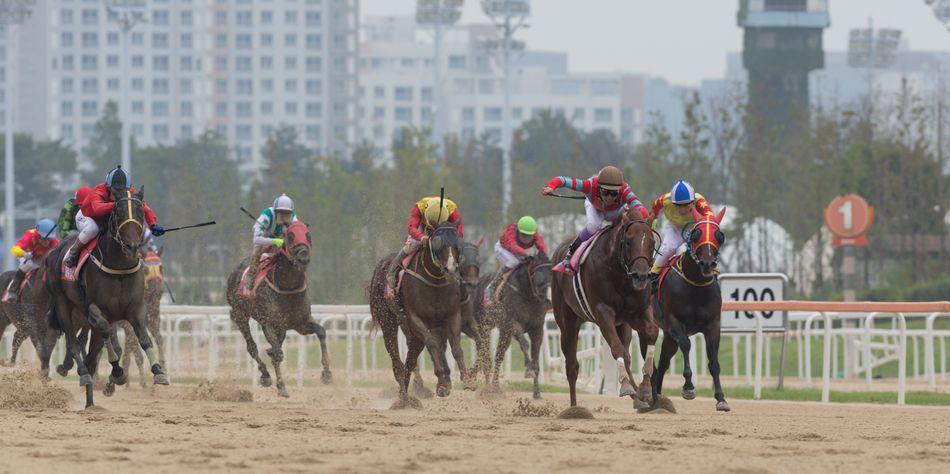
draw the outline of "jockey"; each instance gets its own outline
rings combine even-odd
[[[263,210],[255,222],[252,229],[253,235],[253,251],[247,274],[248,281],[253,281],[258,271],[261,258],[265,255],[269,256],[275,251],[283,246],[284,242],[283,237],[289,224],[298,220],[294,210],[294,201],[285,194],[281,194],[275,200],[272,206]]]
[[[537,230],[537,222],[532,216],[523,216],[517,222],[508,225],[494,248],[494,255],[503,266],[486,288],[485,294],[489,294],[491,288],[495,288],[495,296],[493,301],[497,301],[501,290],[513,270],[519,266],[527,258],[535,255],[539,252],[545,256],[549,255],[545,242]]]
[[[92,188],[82,202],[80,210],[76,215],[76,225],[79,231],[76,243],[70,248],[64,261],[65,266],[72,268],[77,265],[81,248],[99,234],[100,227],[99,222],[106,220],[114,209],[116,198],[128,190],[134,194],[135,190],[131,185],[131,175],[119,166],[107,173],[105,181]],[[144,216],[147,226],[143,240],[148,238],[148,232],[156,236],[164,235],[164,228],[158,225],[155,214],[147,204],[143,202]]]
[[[81,207],[82,203],[91,191],[91,188],[87,186],[81,186],[76,192],[74,196],[66,201],[60,213],[57,223],[58,231],[58,235],[60,239],[65,238],[71,232],[78,230],[76,224],[76,217]]]
[[[688,182],[681,180],[675,183],[670,192],[658,197],[652,205],[651,219],[657,219],[662,211],[665,221],[661,233],[662,243],[659,250],[659,255],[651,271],[655,281],[662,268],[666,266],[679,247],[684,243],[683,230],[687,225],[695,221],[690,208],[695,208],[702,217],[709,218],[714,218],[713,211],[703,196],[699,193],[694,192],[693,188]]]
[[[605,166],[597,175],[587,179],[580,179],[563,176],[558,176],[551,179],[541,191],[543,195],[550,195],[556,188],[567,187],[585,194],[586,198],[585,202],[586,224],[574,241],[570,245],[564,261],[557,265],[553,270],[573,276],[574,270],[570,264],[571,257],[580,245],[596,233],[606,220],[614,224],[619,220],[625,207],[632,206],[639,210],[645,220],[649,213],[623,178],[622,172],[614,166]]]
[[[39,263],[47,252],[58,245],[59,239],[52,235],[56,225],[51,219],[40,219],[35,227],[26,231],[11,249],[11,253],[18,259],[19,265],[15,275],[6,289],[3,298],[3,302],[13,302],[19,298],[19,287],[27,273],[39,268]]]
[[[435,195],[418,200],[412,207],[407,224],[408,236],[403,247],[392,260],[386,276],[387,287],[385,296],[392,299],[395,295],[395,291],[397,275],[403,259],[414,254],[426,242],[431,231],[444,222],[451,222],[457,227],[459,238],[463,238],[463,227],[461,215],[455,202],[447,198],[443,199]]]

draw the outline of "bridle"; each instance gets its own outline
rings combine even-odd
[[[442,248],[447,245],[457,248],[457,242],[458,238],[457,229],[453,227],[442,227],[434,229],[432,234],[427,241],[424,255],[419,259],[424,271],[428,276],[437,280],[446,280],[447,274],[445,267],[435,254],[432,243],[434,238],[439,237],[441,238],[440,233],[448,233],[455,238],[452,241],[444,240],[441,245]],[[428,259],[435,267],[437,274],[434,274],[426,263]]]
[[[712,238],[717,232],[721,232],[720,224],[710,219],[706,219],[695,223],[691,226],[682,230],[686,235],[684,239],[687,243],[688,251],[692,259],[696,262],[700,261],[697,253],[700,248],[707,245],[713,247],[713,264],[717,264],[720,256],[719,250],[722,244],[716,240]],[[701,233],[704,239],[700,242],[694,242],[692,236],[693,230],[702,228],[699,226],[703,226]]]
[[[650,225],[647,221],[641,220],[635,220],[623,224],[620,228],[621,251],[619,259],[627,277],[632,277],[635,272],[632,268],[635,263],[641,259],[646,261],[647,265],[652,267],[655,257],[659,254],[658,245],[660,241],[660,236]],[[645,225],[650,232],[655,235],[652,254],[648,257],[647,256],[639,255],[628,261],[626,255],[626,233],[629,228],[636,224],[640,224]],[[644,234],[644,238],[648,234]]]
[[[132,256],[137,254],[144,240],[144,226],[141,220],[136,217],[135,209],[140,209],[144,205],[142,200],[132,195],[131,190],[124,190],[125,196],[115,200],[115,206],[109,217],[109,222],[110,236],[120,247],[126,255]],[[129,224],[133,224],[139,227],[142,237],[142,241],[137,243],[131,243],[126,241],[121,235],[122,228]],[[121,222],[118,221],[120,212],[125,211],[125,216]]]
[[[459,270],[462,274],[466,268],[474,267],[476,271],[476,274],[480,274],[480,266],[478,262],[478,257],[479,253],[478,248],[476,245],[469,243],[463,243],[463,248],[460,254]],[[474,282],[463,281],[463,284],[473,287],[477,286],[477,280]]]
[[[542,301],[542,296],[537,286],[534,282],[535,271],[542,268],[553,267],[552,262],[537,263],[537,260],[533,259],[528,263],[527,276],[529,287],[531,291],[531,296],[537,301]]]

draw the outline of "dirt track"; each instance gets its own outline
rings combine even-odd
[[[180,472],[184,470],[366,472],[537,472],[560,471],[615,472],[650,469],[657,473],[700,468],[708,472],[831,472],[937,472],[950,470],[950,408],[936,408],[802,404],[732,400],[733,413],[715,413],[711,399],[674,400],[679,414],[634,414],[629,400],[584,396],[581,403],[594,411],[595,420],[566,420],[515,416],[521,392],[492,397],[477,393],[456,391],[447,399],[424,400],[424,409],[392,411],[378,389],[311,388],[291,389],[291,400],[277,399],[273,389],[253,388],[254,402],[242,403],[189,400],[193,386],[164,387],[148,391],[121,388],[114,398],[98,397],[103,410],[82,412],[79,388],[75,382],[54,382],[74,394],[69,409],[0,410],[0,472],[99,471],[134,467],[137,471]],[[566,406],[566,395],[551,393],[533,407],[562,409]]]

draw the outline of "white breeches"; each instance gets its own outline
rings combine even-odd
[[[81,244],[85,244],[92,240],[99,232],[99,227],[94,219],[84,216],[80,210],[76,216],[75,220],[77,228],[79,231],[78,240]]]
[[[506,269],[511,269],[515,268],[521,264],[521,258],[520,258],[502,246],[500,241],[495,243],[494,250],[494,255]]]
[[[677,250],[684,242],[681,231],[682,229],[674,225],[667,221],[665,221],[661,229],[661,234],[662,242],[659,251],[659,255],[655,263],[661,267],[667,265],[671,257],[675,254]]]

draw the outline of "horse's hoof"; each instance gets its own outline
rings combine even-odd
[[[731,411],[731,409],[728,403],[724,400],[717,402],[716,406],[716,410],[718,411],[727,412]]]
[[[288,398],[290,397],[289,393],[285,387],[278,387],[277,392],[278,396],[284,398]]]
[[[619,395],[620,398],[625,397],[632,396],[636,395],[637,391],[631,386],[629,385],[625,385],[620,388]]]
[[[331,371],[327,368],[324,368],[321,374],[321,383],[328,385],[332,383],[332,375]]]
[[[260,383],[262,387],[270,387],[272,384],[272,378],[268,375],[260,377]]]
[[[451,392],[451,388],[449,386],[445,385],[439,385],[437,388],[436,393],[438,397],[444,397],[442,398],[449,396]]]
[[[128,376],[124,371],[120,371],[118,375],[110,374],[109,380],[111,384],[120,385],[125,385],[128,381]]]
[[[682,392],[682,397],[686,400],[691,400],[695,399],[696,395],[696,393],[694,389],[683,389]]]
[[[93,381],[91,375],[87,374],[85,375],[81,375],[80,378],[80,386],[83,386],[92,385]]]
[[[649,409],[650,405],[644,402],[637,398],[634,398],[633,403],[633,407],[638,413],[642,413],[644,409],[645,410]]]
[[[524,374],[524,378],[527,379],[533,379],[535,376],[535,372],[531,369],[526,369]]]
[[[168,378],[166,374],[162,373],[158,373],[160,374],[154,374],[153,377],[153,383],[157,385],[169,385],[170,383]]]
[[[105,388],[103,390],[103,395],[110,397],[114,395],[116,385],[110,381],[110,382],[106,384]]]
[[[538,390],[537,390],[533,392],[533,399],[537,400],[541,399],[541,392]]]
[[[646,384],[641,384],[637,393],[636,398],[642,401],[647,404],[652,404],[653,402],[652,387]]]
[[[63,365],[58,365],[56,369],[56,372],[62,377],[66,377],[68,374],[68,370],[70,370]]]

